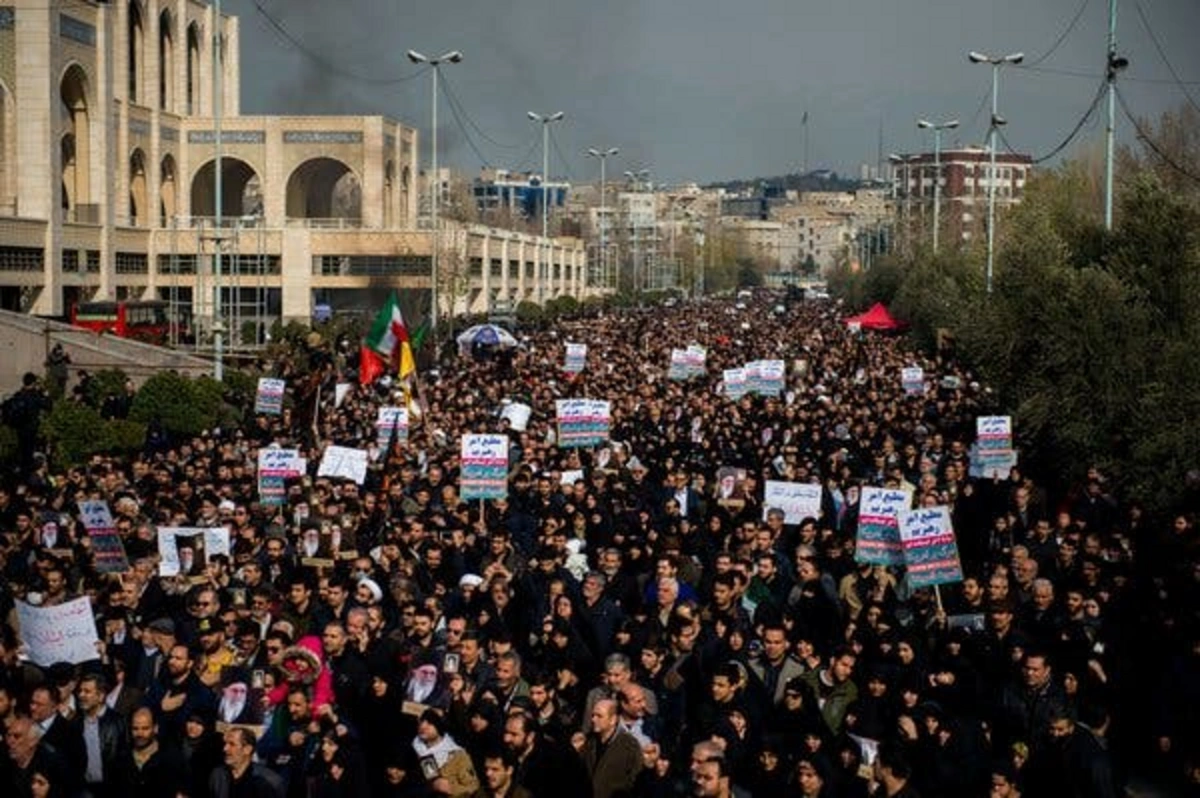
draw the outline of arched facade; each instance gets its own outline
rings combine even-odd
[[[4,83],[0,81],[0,215],[16,216],[16,199],[15,180],[16,176],[14,167],[16,143],[15,138],[15,111],[11,94]]]
[[[169,9],[164,9],[159,16],[158,85],[158,96],[159,106],[162,110],[175,111],[175,32],[174,19]]]
[[[147,185],[146,162],[145,155],[139,147],[132,152],[129,162],[129,211],[130,227],[146,226],[150,220],[150,212],[147,202]]]
[[[131,103],[139,103],[145,101],[141,89],[141,71],[144,65],[144,20],[141,5],[137,0],[128,0],[127,19],[127,42],[128,46],[127,59],[127,86],[128,98]]]
[[[186,44],[187,49],[186,68],[186,114],[199,114],[201,107],[201,89],[201,50],[200,43],[201,35],[198,23],[194,22],[188,26]]]
[[[326,157],[309,159],[298,166],[288,179],[286,193],[286,216],[293,219],[337,219],[358,222],[362,217],[362,193],[360,181],[348,165],[337,159]]]
[[[223,157],[222,162],[222,215],[226,217],[257,215],[262,209],[261,186],[259,175],[249,163],[234,157]],[[215,160],[209,160],[197,170],[191,182],[191,215],[195,217],[210,217],[215,215]]]
[[[160,215],[160,226],[165,227],[170,226],[172,218],[178,213],[178,200],[177,167],[174,157],[168,153],[162,160],[160,167],[160,177],[159,181],[160,193],[159,209]]]
[[[87,75],[79,64],[72,64],[65,72],[60,83],[60,94],[63,116],[63,132],[60,142],[60,158],[61,180],[64,192],[61,205],[68,213],[81,205],[91,204],[90,175],[90,149],[89,92]]]

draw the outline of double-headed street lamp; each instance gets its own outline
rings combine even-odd
[[[994,56],[971,50],[967,55],[971,63],[988,64],[992,67],[991,118],[989,129],[990,164],[989,169],[987,242],[986,289],[989,294],[992,292],[994,252],[995,201],[996,177],[996,139],[998,127],[1007,123],[998,113],[998,76],[1000,68],[1006,64],[1017,65],[1023,61],[1024,54],[1019,52],[1001,56]]]
[[[447,52],[435,58],[429,58],[414,50],[407,50],[407,57],[415,64],[425,63],[430,65],[432,74],[431,155],[431,215],[433,231],[433,244],[431,258],[431,295],[430,332],[436,334],[438,315],[438,295],[437,286],[438,280],[440,240],[439,218],[440,180],[438,174],[438,141],[437,130],[438,86],[439,66],[444,63],[460,63],[463,58],[462,52],[456,50]]]
[[[619,148],[614,147],[606,149],[590,148],[586,151],[587,156],[597,158],[600,162],[600,189],[601,193],[599,215],[599,244],[601,259],[600,275],[607,282],[608,277],[607,268],[606,229],[607,225],[606,208],[606,162],[608,158],[619,153]]]
[[[532,121],[541,123],[543,135],[543,165],[541,187],[542,185],[542,237],[545,241],[548,237],[548,165],[549,124],[564,119],[564,113],[560,111],[550,114],[540,114],[530,111],[526,114]],[[544,299],[545,281],[551,272],[544,258],[540,258],[540,271],[544,271],[544,275],[539,275],[538,295],[540,301]],[[552,255],[552,247],[550,251]]]
[[[939,123],[934,123],[921,119],[916,123],[920,129],[932,130],[934,135],[934,153],[935,157],[934,176],[933,232],[932,242],[934,255],[938,252],[940,228],[940,194],[941,172],[940,152],[941,148],[941,134],[943,130],[956,129],[959,125],[959,121],[955,119]]]

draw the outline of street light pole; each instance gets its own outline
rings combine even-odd
[[[409,50],[406,55],[413,64],[428,63],[432,70],[431,152],[431,180],[430,185],[431,219],[433,231],[433,243],[431,255],[431,290],[430,333],[436,336],[439,311],[438,283],[440,252],[440,226],[439,222],[440,180],[438,170],[438,142],[437,125],[439,68],[442,63],[460,63],[464,55],[459,51],[450,51],[432,59],[414,50]]]
[[[943,130],[958,128],[959,121],[955,119],[939,123],[932,123],[921,118],[917,123],[920,129],[932,130],[934,135],[934,148],[935,162],[934,185],[933,230],[932,244],[934,254],[937,254],[939,246],[940,225],[941,167],[940,155],[941,145],[941,134]]]
[[[549,164],[548,157],[549,135],[549,124],[564,119],[564,113],[560,111],[550,114],[540,114],[530,111],[526,115],[533,121],[538,122],[542,124],[543,152],[543,165],[541,185],[542,189],[542,246],[548,246],[548,174]],[[538,290],[539,304],[544,302],[545,284],[550,272],[546,259],[543,257],[539,259],[539,271]],[[552,248],[548,247],[548,251],[552,254]]]
[[[224,334],[224,324],[222,320],[222,262],[223,168],[222,136],[223,104],[223,73],[224,47],[221,0],[214,1],[213,57],[214,171],[214,258],[213,262],[214,276],[213,322],[214,346],[213,376],[218,382],[223,380]]]
[[[992,66],[991,112],[989,136],[990,163],[989,167],[986,282],[986,290],[989,295],[992,291],[994,258],[995,197],[996,181],[996,140],[998,127],[1007,122],[998,115],[998,78],[1000,67],[1006,64],[1019,65],[1023,60],[1024,54],[1019,52],[1001,56],[991,56],[974,50],[967,54],[971,63],[986,63]]]
[[[637,216],[631,213],[631,223],[633,236],[633,290],[635,294],[639,294],[643,275],[640,274],[639,259],[640,254]],[[623,173],[633,184],[634,193],[641,193],[641,180],[649,176],[648,168],[634,171],[628,170]]]
[[[588,156],[597,158],[600,163],[600,185],[601,195],[600,199],[599,236],[599,243],[601,259],[600,273],[607,287],[608,273],[607,266],[606,229],[607,225],[606,208],[606,162],[609,157],[619,153],[619,148],[613,147],[605,149],[590,148],[586,151]]]

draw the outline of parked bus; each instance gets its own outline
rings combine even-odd
[[[162,300],[119,300],[109,301],[81,302],[72,307],[70,320],[73,325],[98,332],[160,345],[168,343],[172,340],[172,321],[170,317],[170,303]],[[180,314],[178,321],[178,340],[183,341],[189,330],[186,315]]]

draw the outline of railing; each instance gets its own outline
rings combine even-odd
[[[294,229],[335,230],[355,230],[363,227],[362,218],[345,218],[335,217],[333,218],[288,218],[285,222],[286,227]]]

